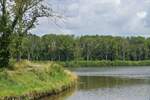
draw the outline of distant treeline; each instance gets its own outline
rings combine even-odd
[[[109,61],[118,60],[129,60],[133,61],[146,60],[150,60],[150,38],[138,37],[125,37],[101,36],[97,35],[93,36],[86,36],[76,37],[72,35],[57,35],[51,34],[45,35],[41,37],[34,35],[30,34],[25,36],[22,38],[22,42],[23,43],[19,44],[18,39],[13,39],[11,46],[11,57],[14,58],[20,59],[39,60],[46,60],[59,61],[80,60],[111,60]]]

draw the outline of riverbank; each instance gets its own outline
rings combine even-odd
[[[114,67],[129,66],[150,66],[150,60],[136,61],[118,61],[120,60],[112,61],[107,61],[103,60],[101,61],[73,61],[61,62],[57,62],[60,64],[66,67],[113,67],[114,65]]]
[[[22,61],[22,62],[14,64],[13,67],[13,69],[1,69],[0,72],[0,99],[5,100],[15,99],[19,100],[21,99],[25,100],[26,99],[37,99],[46,96],[54,95],[59,93],[74,86],[77,80],[77,76],[67,70],[64,69],[64,68],[57,64],[52,62],[39,63],[35,63],[27,61]]]

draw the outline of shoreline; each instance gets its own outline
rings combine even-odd
[[[85,67],[121,67],[126,66],[130,67],[134,66],[132,67],[137,66],[142,66],[140,67],[145,66],[150,66],[150,60],[136,61],[122,61],[118,60],[112,61],[101,60],[97,61],[73,61],[59,62],[55,61],[58,63],[63,66],[70,68],[73,67],[73,68],[78,67],[82,67],[80,68]]]
[[[0,71],[0,89],[4,91],[0,91],[0,100],[35,100],[43,98],[47,96],[54,96],[63,92],[76,86],[78,78],[76,75],[68,70],[67,70],[60,65],[53,62],[43,63],[35,63],[27,61],[23,61],[14,65],[15,66],[13,70],[5,69]]]
[[[70,89],[75,87],[76,86],[76,82],[72,82],[71,84],[73,85],[66,86],[62,86],[61,89],[56,89],[48,91],[39,92],[37,91],[32,92],[34,93],[30,93],[20,96],[12,96],[0,97],[0,100],[23,100],[27,99],[30,100],[34,100],[41,99],[45,97],[54,96],[61,94],[61,93],[66,91]]]

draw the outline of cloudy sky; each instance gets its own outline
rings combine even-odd
[[[44,18],[43,18],[39,20],[39,24],[32,32],[36,34],[41,35],[50,33],[63,34],[86,35],[93,35],[97,34],[102,35],[126,36],[139,36],[137,35],[149,37],[150,35],[150,0],[47,0],[47,3],[50,3],[54,9],[62,15],[64,16],[64,18],[55,20],[56,19]]]

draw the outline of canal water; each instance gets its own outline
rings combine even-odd
[[[44,98],[44,100],[150,100],[150,67],[110,67],[98,68],[94,68],[90,67],[92,68],[77,68],[69,69],[78,75],[79,76],[79,80],[77,88],[66,91],[66,92],[56,96]]]

